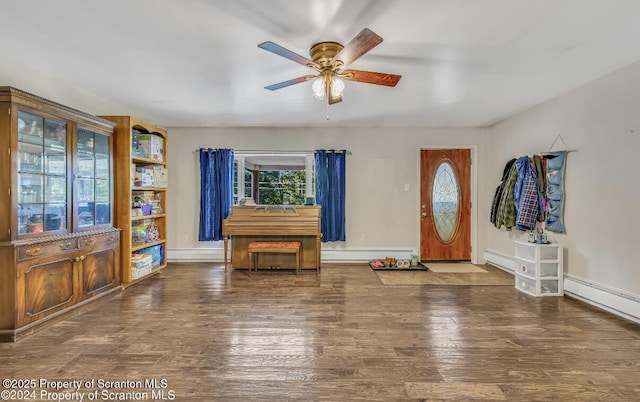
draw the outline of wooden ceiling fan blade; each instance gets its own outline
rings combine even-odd
[[[307,81],[315,77],[314,75],[305,75],[307,76],[303,76],[299,77],[286,81],[274,84],[264,87],[266,89],[271,90],[275,90],[279,89],[300,83]]]
[[[368,28],[365,28],[348,43],[344,47],[340,52],[333,57],[332,62],[333,66],[337,61],[341,62],[340,68],[348,65],[375,47],[383,41],[383,38],[376,34]]]
[[[311,60],[304,57],[296,53],[285,48],[270,41],[265,41],[267,42],[259,43],[258,47],[298,63],[305,66],[310,67],[320,67]]]
[[[340,75],[341,77],[347,80],[366,83],[370,84],[381,85],[392,87],[395,87],[401,78],[401,75],[357,70],[350,69],[343,71]]]

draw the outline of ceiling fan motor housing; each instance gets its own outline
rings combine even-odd
[[[313,61],[324,69],[331,69],[335,67],[331,62],[334,56],[342,50],[344,46],[339,43],[335,42],[321,42],[312,46],[310,50],[310,55]]]

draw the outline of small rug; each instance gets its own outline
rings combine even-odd
[[[437,273],[431,270],[424,272],[402,272],[376,271],[374,272],[384,285],[481,285],[486,286],[491,285],[514,286],[514,278],[512,274],[503,271],[496,268],[487,268],[487,271],[479,272],[451,272]]]
[[[486,270],[475,265],[468,263],[459,263],[455,262],[451,263],[432,263],[428,262],[424,263],[432,272],[441,273],[486,273]]]

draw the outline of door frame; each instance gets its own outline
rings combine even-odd
[[[426,150],[461,149],[469,149],[471,154],[471,175],[470,180],[471,190],[471,210],[470,235],[471,253],[470,255],[472,264],[478,264],[478,235],[477,237],[478,226],[477,222],[478,216],[477,207],[478,205],[477,196],[478,145],[460,145],[456,146],[450,145],[438,146],[430,145],[419,147],[417,151],[417,157],[416,170],[417,168],[416,202],[415,213],[417,225],[417,243],[416,254],[419,254],[421,238],[420,225],[420,218],[421,174],[420,168],[421,156],[421,151]]]

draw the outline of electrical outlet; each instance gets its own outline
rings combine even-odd
[[[406,192],[410,191],[410,185],[408,184],[404,184],[404,191]]]

